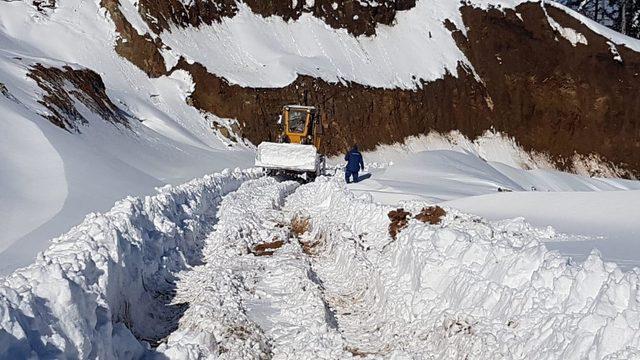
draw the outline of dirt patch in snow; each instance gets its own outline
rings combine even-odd
[[[404,208],[399,208],[399,209],[388,212],[388,216],[391,221],[389,228],[389,235],[395,240],[400,230],[407,226],[408,222],[408,217],[412,215],[403,209]]]
[[[446,211],[442,208],[438,206],[432,206],[430,207],[424,207],[419,214],[415,216],[416,219],[424,223],[434,224],[440,224],[442,220],[446,215]]]
[[[316,237],[299,237],[298,241],[302,248],[303,252],[307,255],[312,256],[317,255],[322,247],[326,242],[324,236],[320,235]]]
[[[89,69],[77,69],[67,66],[61,68],[49,67],[37,63],[30,70],[27,76],[34,80],[45,93],[39,102],[49,110],[50,114],[43,115],[53,124],[68,131],[80,132],[80,126],[88,123],[87,119],[79,112],[76,106],[76,100],[108,122],[129,127],[128,118],[125,112],[116,106],[107,95],[105,87],[100,75]]]
[[[268,256],[272,255],[275,251],[283,246],[285,242],[281,240],[276,240],[272,242],[258,244],[253,247],[250,252],[257,256]]]
[[[466,320],[456,319],[449,319],[444,321],[443,326],[444,331],[448,338],[449,337],[454,336],[459,334],[468,335],[474,335],[474,323],[470,322]]]
[[[308,234],[311,226],[310,219],[305,217],[295,216],[291,222],[291,235],[295,238],[301,246],[304,253],[311,256],[318,254],[320,248],[325,242],[324,235],[320,233],[314,235]]]
[[[292,219],[291,224],[291,233],[298,237],[305,233],[309,230],[310,226],[310,221],[308,218],[296,216]]]

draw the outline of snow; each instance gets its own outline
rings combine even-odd
[[[398,206],[377,203],[374,193],[356,189],[368,182],[347,186],[340,176],[315,180],[307,185],[260,176],[261,171],[225,172],[175,187],[162,187],[154,197],[124,199],[106,214],[90,214],[83,223],[58,239],[33,264],[8,276],[0,288],[0,352],[15,356],[118,357],[162,356],[187,359],[212,358],[349,358],[360,353],[375,358],[412,358],[428,352],[437,358],[599,358],[624,359],[640,355],[637,292],[640,274],[602,260],[605,252],[591,251],[577,262],[561,253],[576,244],[602,240],[564,233],[605,224],[627,234],[638,229],[631,219],[638,210],[640,191],[601,191],[605,189],[640,188],[639,182],[591,179],[538,169],[529,172],[485,161],[473,154],[445,149],[406,154],[407,164],[398,161],[383,169],[392,173],[422,162],[424,169],[406,176],[416,183],[437,164],[445,173],[431,177],[444,185],[455,180],[475,191],[493,191],[491,195],[464,197],[442,204],[447,212],[442,224],[430,225],[411,218],[394,241],[389,234],[387,213]],[[534,184],[591,188],[591,192],[523,191],[497,194],[488,184],[496,183],[523,186],[525,179]],[[414,198],[400,204],[413,215],[432,202]],[[477,214],[492,208],[491,221],[455,209],[466,207]],[[144,339],[163,339],[156,349],[137,341],[132,334]],[[543,225],[535,228],[522,218],[508,219],[515,212]],[[560,231],[547,226],[553,217],[566,227]],[[272,252],[258,253],[260,245]],[[548,250],[559,243],[560,252]]]
[[[376,36],[370,37],[363,36],[355,37],[343,29],[334,29],[308,13],[304,13],[296,21],[286,21],[276,16],[266,18],[254,13],[244,4],[239,4],[239,12],[233,19],[223,19],[220,23],[187,28],[173,27],[159,35],[163,43],[190,61],[196,61],[204,65],[208,71],[224,78],[234,84],[251,87],[283,87],[294,81],[298,75],[309,75],[333,83],[348,81],[380,88],[414,89],[421,86],[420,80],[431,81],[441,78],[447,73],[457,76],[458,65],[462,64],[475,73],[471,64],[466,58],[445,26],[444,21],[448,19],[465,34],[466,28],[459,10],[460,3],[453,1],[442,1],[436,2],[418,1],[413,9],[397,12],[393,26],[377,25]],[[557,3],[541,1],[541,7],[553,6],[577,18],[592,30],[616,44],[640,51],[640,41],[617,33]],[[587,43],[586,37],[575,30],[564,26],[548,15],[550,25],[574,45]],[[481,8],[497,7],[502,9],[513,8],[526,1],[522,0],[474,0],[466,3]]]
[[[0,237],[0,274],[5,274],[32,261],[37,252],[46,248],[48,239],[64,232],[90,211],[105,211],[117,200],[127,195],[143,195],[166,183],[177,184],[225,167],[250,166],[254,155],[251,148],[225,138],[210,127],[212,122],[225,126],[232,120],[206,116],[184,102],[195,84],[184,70],[154,80],[115,53],[113,46],[118,37],[113,23],[97,1],[70,0],[57,3],[55,10],[40,13],[28,2],[0,2],[0,81],[9,91],[9,97],[0,95],[0,106],[5,117],[2,126],[2,149],[1,196],[11,200],[11,207],[5,203],[0,208],[0,226],[5,230]],[[157,36],[168,46],[160,50],[168,68],[172,67],[180,56],[203,63],[210,71],[240,85],[274,87],[286,85],[303,73],[332,82],[354,81],[365,85],[411,89],[418,87],[420,79],[427,81],[438,79],[448,72],[455,75],[459,64],[470,65],[443,24],[449,18],[463,33],[465,29],[456,1],[433,2],[419,1],[414,9],[399,12],[393,26],[378,25],[374,37],[355,37],[342,30],[336,30],[307,13],[296,20],[287,22],[277,17],[264,18],[255,14],[244,4],[239,4],[239,15],[205,27],[169,30]],[[95,114],[85,114],[90,124],[81,128],[82,136],[70,136],[47,122],[39,114],[49,113],[38,101],[42,91],[26,75],[29,67],[37,63],[58,67],[88,68],[100,74],[112,101],[130,115],[131,131],[104,124]],[[618,35],[559,5],[554,4],[605,36],[618,48],[622,44],[638,51],[640,42]],[[544,156],[515,157],[507,144],[504,149],[492,148],[495,154],[479,154],[484,157],[505,157],[514,167],[536,167],[545,162]],[[127,0],[118,4],[125,17],[140,34],[152,34],[138,12],[137,3]],[[521,0],[484,1],[476,0],[471,5],[485,8],[490,6],[515,7]],[[591,162],[587,158],[585,168],[589,172]]]
[[[564,27],[547,14],[547,19],[552,28],[560,34],[564,38],[570,42],[574,47],[578,44],[588,45],[588,41],[584,35],[571,28]]]
[[[627,269],[640,265],[640,241],[640,223],[636,220],[640,210],[640,190],[626,191],[553,192],[538,193],[526,192],[491,194],[455,200],[443,203],[448,206],[491,219],[502,219],[522,216],[529,222],[538,226],[553,226],[556,230],[568,233],[585,235],[591,237],[586,241],[568,243],[548,244],[550,248],[557,249],[566,254],[571,255],[578,260],[582,260],[595,248],[599,250],[605,260],[615,262]]]
[[[622,272],[615,264],[603,262],[596,251],[581,265],[547,248],[540,240],[566,240],[554,231],[533,228],[521,219],[491,222],[450,209],[441,225],[428,225],[412,219],[395,240],[389,237],[387,213],[392,207],[376,204],[349,191],[339,179],[324,179],[302,186],[267,178],[248,182],[221,203],[216,229],[205,241],[205,263],[180,276],[175,301],[191,304],[176,329],[157,350],[173,358],[251,358],[269,355],[277,359],[300,358],[350,358],[358,355],[373,358],[415,358],[427,353],[436,358],[487,358],[570,359],[599,358],[622,359],[638,356],[637,299],[638,272]],[[270,255],[256,256],[249,249],[281,239],[285,243]],[[291,222],[301,218],[310,219],[308,231],[295,233]],[[418,212],[418,203],[407,209]]]
[[[619,61],[617,62],[623,63],[623,60],[616,47],[616,45],[611,42],[606,43],[609,45],[611,54],[612,54],[614,60]]]
[[[67,185],[64,179],[63,162],[56,150],[47,141],[41,130],[34,124],[28,121],[16,121],[12,124],[7,121],[0,121],[0,186],[3,190],[0,206],[0,226],[3,230],[3,237],[11,239],[20,238],[31,230],[41,225],[62,209],[67,193]],[[0,96],[0,106],[3,110],[3,117],[14,119],[21,119],[20,105],[12,102],[4,97]],[[11,244],[0,240],[0,254]],[[36,195],[32,194],[31,189],[45,189],[49,190]],[[21,152],[16,154],[12,151],[17,148],[23,148]]]
[[[255,166],[267,169],[285,169],[299,171],[316,171],[319,160],[317,150],[314,145],[308,145],[285,143],[280,143],[262,142],[257,148]]]
[[[4,230],[0,236],[0,276],[33,262],[35,255],[46,248],[50,239],[67,231],[91,211],[106,211],[118,200],[128,195],[145,195],[153,192],[154,187],[180,183],[227,167],[250,166],[254,156],[253,151],[244,145],[221,140],[210,127],[211,121],[194,108],[187,105],[185,99],[193,89],[192,79],[183,70],[152,80],[129,62],[116,54],[113,47],[116,36],[113,25],[98,3],[73,0],[57,4],[56,10],[45,15],[36,11],[29,2],[0,2],[0,81],[7,89],[9,96],[0,95],[1,122],[0,167],[0,227]],[[71,134],[52,125],[40,115],[50,113],[39,102],[42,91],[26,74],[35,63],[55,67],[70,66],[75,69],[89,68],[101,75],[111,100],[129,115],[130,129],[109,124],[78,102],[78,108],[90,123],[80,127],[81,134]],[[139,16],[131,3],[121,4],[128,17]],[[212,121],[224,121],[211,116]]]
[[[36,262],[7,276],[0,286],[0,355],[12,358],[132,358],[141,356],[148,346],[138,342],[131,333],[149,339],[159,332],[170,330],[171,308],[166,306],[173,274],[197,262],[200,248],[199,239],[208,232],[222,196],[238,188],[242,182],[257,176],[258,172],[227,171],[220,174],[205,177],[177,187],[162,187],[157,195],[144,198],[128,198],[117,203],[113,209],[104,214],[91,214],[79,225],[66,234],[54,240],[49,248],[38,256]]]
[[[542,1],[543,4],[555,7],[565,12],[576,19],[593,31],[601,35],[618,46],[625,46],[633,51],[640,52],[640,40],[627,36],[598,23],[587,17],[573,10],[568,7],[556,2],[550,2]]]
[[[298,20],[287,22],[276,16],[265,18],[252,12],[248,6],[242,3],[238,4],[239,11],[236,16],[208,26],[202,25],[197,28],[173,28],[160,34],[162,42],[187,59],[203,64],[209,72],[223,77],[232,83],[252,87],[283,87],[294,81],[299,74],[318,77],[332,83],[350,81],[377,87],[413,89],[419,86],[419,79],[430,81],[440,78],[448,73],[456,75],[459,62],[471,66],[442,22],[447,18],[453,17],[460,18],[457,3],[445,1],[434,4],[420,0],[412,10],[398,12],[394,26],[378,25],[375,37],[354,37],[343,29],[338,30],[330,28],[322,21],[305,12]]]
[[[523,217],[526,221],[540,227],[552,226],[560,232],[584,236],[583,238],[548,246],[580,261],[585,259],[595,247],[599,250],[605,260],[615,262],[626,269],[640,265],[640,252],[636,251],[640,232],[640,224],[637,220],[640,182],[611,178],[594,178],[566,173],[555,170],[541,158],[530,158],[510,139],[490,133],[471,142],[455,133],[444,136],[433,133],[428,136],[409,139],[403,144],[379,147],[376,151],[364,154],[366,169],[362,182],[349,185],[350,189],[379,203],[397,206],[414,202],[445,205],[494,220]],[[340,159],[332,159],[333,164],[340,163]]]

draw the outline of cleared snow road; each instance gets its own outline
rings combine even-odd
[[[156,350],[172,358],[196,359],[210,356],[222,358],[341,359],[354,357],[387,358],[484,358],[570,359],[599,358],[622,359],[640,355],[640,333],[633,319],[640,315],[636,284],[640,282],[637,273],[625,272],[593,255],[580,265],[555,252],[547,250],[541,241],[567,240],[552,231],[537,229],[520,220],[491,222],[450,209],[442,224],[430,225],[411,218],[395,240],[389,236],[387,213],[394,208],[377,204],[346,189],[338,179],[323,179],[301,186],[294,182],[278,182],[270,177],[248,181],[222,201],[214,231],[205,240],[203,264],[181,272],[173,302],[189,304],[176,329]],[[421,208],[417,203],[406,208],[415,215]]]

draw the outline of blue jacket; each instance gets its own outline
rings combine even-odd
[[[364,165],[363,158],[361,154],[358,149],[354,147],[345,155],[345,160],[347,163],[346,170],[350,172],[357,172],[361,169],[364,170]]]

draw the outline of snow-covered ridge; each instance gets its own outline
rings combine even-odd
[[[246,4],[238,4],[239,12],[232,18],[225,18],[219,23],[197,27],[181,28],[175,26],[159,35],[165,45],[172,49],[164,58],[173,56],[174,60],[166,63],[169,68],[181,56],[204,65],[209,72],[225,78],[232,83],[248,87],[283,87],[294,81],[298,75],[309,75],[332,83],[349,81],[381,88],[415,89],[420,86],[420,79],[430,81],[441,78],[447,73],[456,74],[460,62],[472,70],[471,65],[443,24],[444,19],[452,18],[462,27],[462,20],[458,9],[460,3],[449,1],[438,2],[418,1],[414,9],[398,12],[395,24],[391,26],[378,24],[375,37],[360,36],[356,38],[344,29],[332,29],[323,21],[306,12],[298,20],[288,22],[277,16],[266,18],[254,13]]]
[[[0,358],[29,358],[34,357],[61,358],[138,358],[146,349],[134,336],[154,341],[172,330],[171,318],[180,312],[180,307],[167,306],[171,298],[173,274],[199,261],[200,238],[210,231],[221,197],[237,188],[246,180],[259,176],[259,172],[235,170],[207,176],[179,186],[159,188],[157,195],[141,198],[130,197],[119,202],[108,213],[88,215],[84,222],[54,241],[49,248],[39,255],[35,263],[6,277],[0,286]]]

